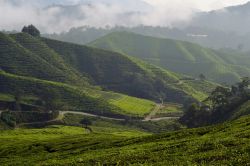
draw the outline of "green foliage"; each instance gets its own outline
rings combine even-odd
[[[229,104],[229,97],[231,97],[232,93],[231,94],[231,89],[224,87],[218,86],[211,94],[206,100],[207,101],[209,101],[211,105],[212,105],[214,109],[221,107],[223,107],[228,104]]]
[[[145,36],[127,32],[114,32],[98,39],[90,43],[89,45],[95,47],[110,50],[140,58],[146,61],[172,71],[192,76],[196,78],[202,73],[210,80],[215,81],[219,83],[234,83],[239,81],[241,77],[246,76],[250,76],[249,57],[227,53],[205,48],[198,45],[187,42],[178,41],[169,39],[164,39]]]
[[[185,114],[181,117],[180,122],[186,125],[190,128],[198,127],[208,125],[210,123],[210,119],[211,113],[209,107],[203,106],[199,106],[196,104],[192,104],[185,112]]]

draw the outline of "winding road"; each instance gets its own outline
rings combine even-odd
[[[19,124],[19,126],[35,124],[39,124],[53,122],[63,119],[65,114],[75,114],[87,116],[92,117],[98,117],[103,119],[112,120],[121,121],[125,121],[125,119],[114,118],[102,116],[97,115],[88,113],[73,111],[59,111],[59,116],[55,119],[47,121],[42,122],[38,122],[26,123]],[[153,118],[162,107],[164,107],[163,104],[157,104],[153,110],[151,111],[149,115],[148,115],[142,120],[141,121],[155,121],[166,120],[177,119],[180,117],[167,117]],[[0,115],[1,117],[1,113],[4,111],[0,111]]]
[[[179,119],[179,117],[166,117],[152,118],[158,113],[156,112],[160,111],[160,109],[164,107],[163,104],[156,104],[155,108],[151,111],[149,115],[148,115],[142,120],[140,121],[157,121],[164,120]],[[99,117],[103,119],[113,120],[120,121],[125,121],[125,119],[113,118],[102,116],[97,115],[88,113],[72,111],[60,111],[59,115],[60,119],[63,119],[64,115],[67,114],[77,114],[86,116],[95,117]]]

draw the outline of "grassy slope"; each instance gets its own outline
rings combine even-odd
[[[249,61],[249,57],[244,56],[239,60],[233,55],[220,52],[205,48],[195,44],[167,39],[162,39],[151,37],[144,36],[126,32],[115,32],[98,39],[95,41],[90,43],[89,45],[100,48],[111,50],[125,54],[134,56],[173,71],[197,77],[202,73],[206,75],[206,77],[210,79],[221,83],[226,82],[232,83],[233,82],[239,81],[240,77],[250,75],[250,70],[249,65],[242,66],[244,59]],[[229,58],[224,55],[231,56]]]
[[[26,164],[31,165],[35,163],[39,165],[96,165],[100,164],[113,165],[141,165],[139,164],[148,165],[247,165],[250,161],[249,157],[250,153],[250,126],[249,124],[250,116],[246,116],[234,121],[214,126],[194,129],[185,129],[180,131],[150,136],[145,136],[140,132],[136,135],[136,131],[132,132],[122,131],[117,132],[114,130],[110,134],[100,133],[85,134],[82,129],[75,127],[64,127],[28,130],[26,129],[20,129],[12,131],[4,131],[0,133],[0,148],[1,164],[6,165],[21,165]]]
[[[89,74],[92,79],[96,84],[101,86],[109,90],[112,90],[128,94],[129,95],[150,99],[159,100],[159,96],[164,95],[163,98],[173,102],[183,102],[190,96],[196,99],[201,100],[206,96],[206,93],[196,89],[189,85],[184,82],[183,85],[177,85],[181,77],[177,74],[174,73],[149,64],[135,58],[108,51],[90,48],[89,47],[46,39],[44,39],[45,43],[51,48],[55,50],[58,54],[62,55],[63,59],[71,65],[75,67],[78,71]],[[210,84],[211,88],[215,85]],[[206,85],[201,83],[201,86]]]

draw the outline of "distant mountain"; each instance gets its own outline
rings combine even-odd
[[[221,83],[233,83],[239,81],[241,77],[246,76],[250,76],[250,57],[233,52],[229,53],[216,51],[211,49],[208,49],[192,43],[168,39],[163,39],[145,36],[127,32],[114,32],[92,42],[88,45],[95,47],[101,48],[118,52],[123,54],[130,55],[135,57],[140,58],[146,61],[172,71],[190,75],[197,78],[201,73],[205,75],[208,79]]]
[[[208,28],[203,27],[191,26],[184,28],[180,29],[174,28],[173,29],[165,27],[138,26],[136,27],[128,27],[98,28],[85,26],[85,27],[72,28],[68,32],[64,32],[59,34],[44,34],[45,37],[58,40],[67,42],[71,42],[79,44],[86,44],[106,35],[113,32],[127,31],[143,35],[155,37],[160,38],[168,38],[172,39],[192,42],[207,47],[215,49],[232,49],[237,50],[241,52],[245,52],[250,50],[249,46],[250,44],[250,33],[242,35],[232,32],[228,32],[223,30],[219,30]]]
[[[220,30],[226,32],[235,32],[239,34],[245,34],[250,32],[249,28],[250,24],[250,2],[247,3],[243,5],[229,7],[218,10],[207,12],[200,13],[195,16],[190,24],[193,26]]]

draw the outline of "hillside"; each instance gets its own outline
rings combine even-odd
[[[28,34],[22,33],[9,35],[1,33],[0,53],[1,57],[0,66],[2,70],[8,73],[50,81],[60,82],[75,86],[81,86],[97,89],[92,85],[100,86],[105,90],[109,90],[118,92],[133,96],[157,101],[161,98],[167,101],[188,104],[192,101],[197,100],[203,100],[214,87],[214,84],[208,84],[202,81],[192,81],[196,84],[209,90],[208,91],[204,91],[189,83],[180,80],[183,76],[174,73],[148,64],[137,59],[120,54],[112,52],[69,43],[61,42],[44,38],[34,37]]]
[[[107,90],[115,91],[133,96],[159,101],[159,97],[167,101],[185,104],[189,103],[193,99],[200,100],[204,99],[209,91],[215,87],[215,85],[201,81],[192,81],[201,86],[210,90],[206,91],[197,88],[186,82],[181,80],[184,76],[171,72],[128,56],[113,52],[88,47],[79,45],[56,41],[57,40],[43,39],[45,43],[63,57],[64,60],[78,71],[88,74],[95,84],[100,86]]]
[[[234,54],[223,52],[215,51],[211,49],[208,49],[192,43],[168,39],[163,39],[145,36],[127,32],[114,32],[92,42],[88,45],[95,47],[101,48],[118,52],[124,54],[133,56],[144,60],[151,63],[172,71],[181,73],[189,75],[197,78],[200,74],[204,74],[209,80],[215,81],[221,83],[234,83],[240,80],[241,77],[250,75],[250,69],[248,64],[242,65],[245,63],[242,61],[250,60],[248,56],[239,56],[239,57]]]
[[[156,135],[148,135],[148,133],[129,128],[120,128],[114,125],[105,128],[110,134],[103,133],[104,122],[99,127],[93,124],[93,128],[97,132],[88,134],[84,129],[77,127],[53,126],[41,129],[21,129],[10,131],[4,131],[0,133],[0,151],[1,163],[4,165],[22,165],[24,164],[31,165],[35,164],[40,165],[228,165],[232,164],[237,165],[246,165],[250,162],[249,158],[250,140],[250,128],[249,123],[250,117],[246,116],[234,121],[214,126],[194,129],[186,129],[179,131]]]
[[[141,117],[150,112],[154,107],[154,102],[149,101],[109,92],[103,92],[94,86],[90,85],[90,81],[87,75],[79,72],[65,62],[60,55],[50,48],[38,38],[36,38],[24,33],[20,33],[12,35],[8,35],[0,33],[0,81],[0,92],[1,96],[10,96],[12,102],[15,101],[15,97],[20,96],[21,99],[28,97],[32,99],[27,103],[37,107],[44,106],[44,105],[55,101],[54,105],[59,105],[61,109],[75,110],[85,112],[91,112],[95,114],[102,114],[108,116],[119,116],[124,117],[128,116]],[[2,103],[1,104],[6,110],[6,105],[9,99],[1,98]],[[132,109],[128,109],[126,105],[137,105]],[[47,113],[49,110],[45,110]]]
[[[84,85],[88,84],[88,79],[78,79],[82,77],[80,73],[68,66],[63,62],[61,57],[52,50],[45,45],[39,40],[27,34],[22,33],[14,35],[7,35],[0,32],[0,59],[1,57],[0,64],[0,68],[5,71],[11,73],[24,76],[29,76],[47,80],[62,82],[73,84]]]

